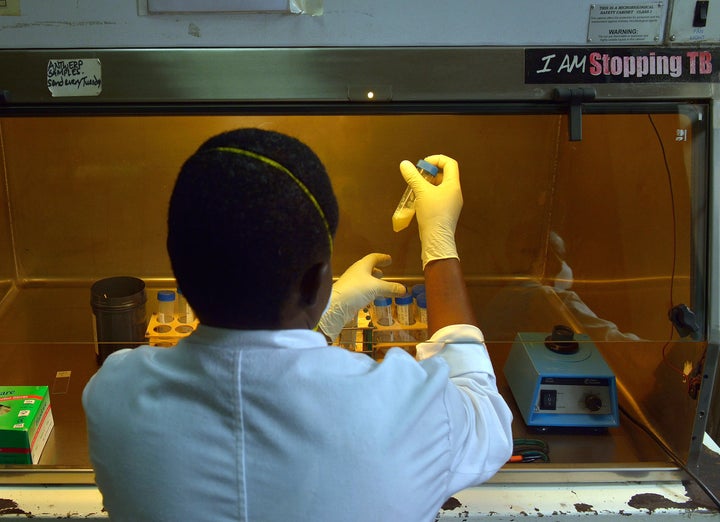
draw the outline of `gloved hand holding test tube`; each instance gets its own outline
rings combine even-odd
[[[455,230],[463,204],[463,200],[459,177],[459,168],[456,160],[443,155],[433,155],[425,158],[425,162],[438,168],[443,173],[434,177],[436,184],[429,183],[410,161],[405,160],[400,163],[401,174],[414,194],[414,210],[417,215],[419,233],[421,241],[421,257],[423,270],[430,261],[451,258],[459,259],[455,242]]]
[[[392,216],[393,229],[396,233],[408,227],[415,213],[415,194],[409,184],[399,202]],[[422,159],[417,162],[416,166],[421,176],[429,182],[433,184],[437,184],[438,167]]]

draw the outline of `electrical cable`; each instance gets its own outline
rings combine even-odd
[[[667,445],[648,428],[633,416],[621,406],[619,406],[620,412],[645,433],[657,444],[661,447],[674,463],[684,471],[701,489],[718,508],[720,511],[720,500],[701,479],[686,466],[675,452],[670,449]]]
[[[670,289],[670,307],[674,308],[674,298],[673,294],[676,271],[677,245],[677,226],[674,191],[671,172],[664,143],[651,114],[647,115],[653,129],[662,152],[663,159],[667,176],[670,195],[672,215],[673,243],[673,253]],[[631,415],[624,408],[619,407],[620,411],[632,422],[652,438],[684,472],[688,474],[708,496],[720,510],[720,499],[701,481],[699,477],[688,469],[674,452],[650,430]],[[697,384],[697,380],[691,378],[681,369],[673,365],[666,357],[666,351],[672,340],[673,332],[673,325],[671,325],[669,339],[662,348],[662,361],[669,368],[682,376],[683,382],[688,384],[688,391],[691,392],[692,387]],[[706,354],[706,347],[699,361],[704,362]]]
[[[508,462],[513,463],[526,463],[538,461],[549,462],[548,450],[549,452],[548,446],[545,442],[539,439],[527,439],[522,438],[513,440],[513,454]]]
[[[670,286],[669,291],[670,306],[671,310],[675,305],[674,300],[674,288],[676,273],[677,247],[677,221],[674,190],[669,162],[663,140],[651,114],[647,115],[656,137],[661,151],[667,177],[668,187],[670,195],[672,226],[672,248],[673,254],[672,258]],[[670,333],[667,342],[663,345],[662,352],[662,360],[665,365],[673,371],[681,376],[683,383],[688,383],[688,391],[690,395],[693,386],[698,384],[691,379],[688,379],[688,374],[682,369],[675,366],[668,360],[666,352],[672,341],[673,333],[673,325],[671,321]],[[705,354],[704,352],[700,360],[704,360]]]

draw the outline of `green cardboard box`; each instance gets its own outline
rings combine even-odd
[[[0,386],[0,464],[37,464],[54,425],[49,395],[48,386]]]

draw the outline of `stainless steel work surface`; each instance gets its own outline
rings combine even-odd
[[[0,331],[15,338],[25,329],[34,330],[36,342],[0,342],[0,365],[3,369],[3,381],[17,385],[47,385],[50,389],[55,426],[38,466],[20,467],[28,471],[45,472],[50,468],[56,470],[86,470],[90,469],[84,413],[81,404],[81,393],[86,383],[98,368],[92,336],[92,318],[89,302],[89,286],[74,285],[66,287],[36,287],[18,291],[8,312],[0,317]],[[657,444],[624,416],[619,427],[601,431],[539,433],[525,426],[501,370],[510,346],[508,342],[488,342],[488,348],[494,363],[501,393],[505,396],[514,412],[514,438],[541,438],[548,444],[550,463],[508,464],[494,480],[499,482],[520,480],[514,472],[547,470],[551,481],[555,469],[568,469],[576,474],[584,470],[595,470],[595,475],[613,481],[611,475],[641,479],[672,471],[674,466]],[[0,482],[9,480],[7,475],[0,466]],[[18,481],[35,481],[31,473]],[[598,469],[610,470],[609,474],[596,475]],[[79,481],[92,481],[91,472]],[[5,466],[4,470],[18,471],[17,467]],[[154,289],[150,285],[148,294],[153,295]],[[149,310],[155,306],[150,298]]]
[[[85,418],[81,403],[81,393],[88,380],[97,369],[93,345],[89,343],[83,344],[30,344],[16,345],[0,344],[0,364],[3,369],[3,384],[14,385],[37,385],[48,386],[50,391],[50,401],[55,424],[41,457],[39,466],[59,466],[77,468],[90,467],[87,446]]]

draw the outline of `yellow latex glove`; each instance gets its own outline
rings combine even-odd
[[[336,340],[345,324],[358,314],[360,310],[379,296],[394,297],[406,294],[406,288],[401,284],[383,280],[380,267],[388,266],[392,260],[390,255],[378,253],[373,253],[365,256],[349,267],[333,285],[329,307],[320,319],[319,328],[332,341]]]
[[[433,185],[421,176],[412,162],[405,160],[400,163],[400,170],[402,175],[415,194],[415,209],[422,249],[421,256],[423,269],[428,262],[439,259],[458,258],[455,240],[455,231],[463,203],[463,199],[460,185],[458,163],[452,158],[442,155],[433,155],[424,159],[430,163],[437,166],[442,172],[437,176],[442,178],[439,184]]]

